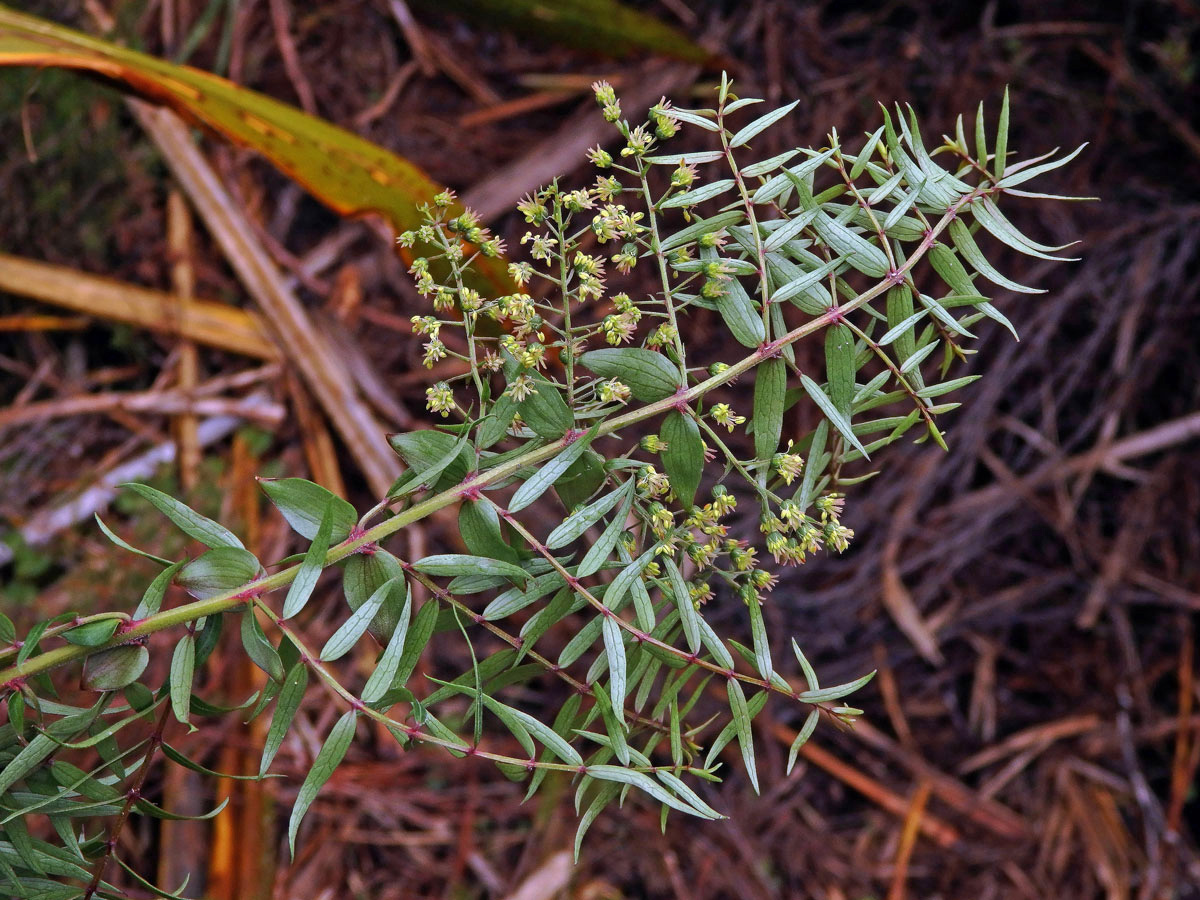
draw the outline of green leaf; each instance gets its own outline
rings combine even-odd
[[[701,643],[710,651],[717,663],[729,671],[734,669],[734,661],[724,643],[704,617],[696,611],[695,620]]]
[[[865,449],[854,434],[849,421],[844,417],[831,400],[821,389],[819,385],[808,376],[801,374],[801,382],[806,392],[829,421],[849,444],[862,453],[864,457],[869,458]],[[810,472],[812,462],[810,453]]]
[[[416,570],[426,574],[437,576],[453,576],[475,574],[501,576],[522,585],[526,583],[529,573],[515,564],[490,558],[461,554],[441,554],[427,557],[413,564]]]
[[[146,552],[132,546],[121,538],[106,525],[100,517],[98,513],[94,513],[95,520],[102,531],[109,540],[121,548],[165,566],[172,565],[171,561]]]
[[[293,857],[295,852],[295,841],[300,824],[319,791],[342,761],[353,739],[357,718],[356,710],[348,710],[335,724],[317,756],[300,789],[289,820],[288,833],[289,848]]]
[[[756,348],[765,340],[765,328],[760,311],[736,277],[725,284],[726,290],[715,299],[715,304],[719,313],[735,339],[744,346]]]
[[[288,731],[305,693],[309,676],[307,666],[302,660],[292,666],[286,675],[279,693],[271,723],[265,738],[259,773],[261,777],[266,774]]]
[[[178,572],[185,565],[186,559],[173,564],[158,574],[147,588],[133,615],[134,620],[143,619],[158,612],[168,587]]]
[[[503,536],[498,515],[493,504],[485,500],[467,500],[460,505],[458,520],[459,531],[467,548],[472,554],[516,563],[519,554],[510,546]]]
[[[846,422],[850,421],[851,406],[855,389],[855,337],[846,324],[835,324],[826,329],[825,340],[825,358],[830,400]]]
[[[707,234],[715,233],[723,229],[741,222],[745,217],[745,211],[737,209],[720,213],[709,218],[696,221],[672,235],[663,237],[660,241],[659,250],[664,253],[668,251],[685,245],[697,240]]]
[[[790,112],[800,102],[797,100],[762,116],[748,124],[738,131],[732,138],[729,145],[731,148],[741,146],[747,143],[760,133],[780,120]]]
[[[347,603],[352,611],[359,609],[385,582],[404,575],[404,569],[399,560],[391,553],[380,549],[370,554],[357,554],[351,557],[346,564],[343,579],[343,590]],[[387,643],[395,627],[402,605],[402,595],[391,593],[368,627],[369,632],[382,646]]]
[[[331,508],[332,521],[329,539],[329,543],[339,543],[347,537],[357,521],[357,513],[352,505],[320,485],[301,478],[259,479],[258,484],[270,500],[279,510],[292,529],[311,542],[316,538],[327,508]]]
[[[999,186],[1007,190],[1047,172],[1057,169],[1065,165],[1075,158],[1088,145],[1086,142],[1066,156],[1057,160],[1032,167],[1022,167],[1016,165],[1009,169],[1009,174],[999,182]]]
[[[956,248],[966,261],[982,275],[997,285],[1016,292],[1032,294],[1045,293],[1045,289],[1039,289],[1021,285],[1007,278],[997,271],[986,258],[978,247],[966,224],[959,218],[950,223],[949,234]]]
[[[316,533],[300,565],[295,578],[290,586],[282,607],[282,617],[287,620],[300,612],[309,600],[323,571],[332,533],[335,508],[332,499],[326,506]]]
[[[781,358],[776,357],[765,360],[755,371],[753,413],[752,417],[754,432],[755,456],[761,460],[770,460],[778,449],[781,440],[785,403],[787,375],[786,362]]]
[[[819,213],[819,209],[814,209],[803,212],[796,216],[786,220],[772,231],[769,236],[763,243],[763,249],[767,252],[772,252],[777,250],[800,235],[803,230],[811,224]],[[778,297],[773,299],[786,299],[786,296],[782,298]]]
[[[88,658],[83,681],[84,689],[92,691],[113,691],[120,690],[135,681],[142,674],[149,662],[149,654],[146,647],[139,645],[123,645],[99,652]]]
[[[659,209],[675,208],[693,206],[714,198],[732,189],[736,182],[732,179],[720,179],[702,185],[693,190],[674,195],[658,204]]]
[[[769,158],[746,166],[741,169],[742,175],[746,178],[762,176],[774,171],[786,163],[799,152],[799,149],[791,149]]]
[[[184,504],[166,494],[147,485],[136,483],[127,483],[120,486],[130,490],[147,500],[187,535],[211,548],[230,547],[244,549],[242,542],[232,533],[219,524],[197,513]]]
[[[187,632],[177,644],[173,653],[169,676],[169,688],[172,711],[176,719],[185,725],[189,724],[189,716],[195,657],[195,640],[193,634]]]
[[[473,465],[474,458],[471,448],[454,435],[434,430],[423,430],[414,432],[394,434],[388,436],[389,443],[411,469],[418,473],[432,471],[458,446],[457,456],[451,456],[452,461],[443,468],[433,488],[440,490],[445,489],[462,482]]]
[[[786,772],[790,775],[797,759],[798,753],[814,732],[819,720],[819,709],[813,709],[807,716],[803,725],[790,747]]]
[[[848,261],[840,256],[806,272],[801,269],[801,274],[781,284],[773,293],[771,299],[772,303],[789,300],[811,314],[817,314],[829,305],[827,294],[819,293],[814,296],[812,291],[824,279]],[[796,298],[803,293],[812,305],[807,308]]]
[[[640,577],[642,572],[658,550],[658,546],[653,546],[625,566],[612,581],[604,592],[604,604],[611,610],[619,610],[625,606],[625,599],[634,584]]]
[[[751,627],[752,641],[754,649],[756,668],[765,680],[771,681],[774,673],[771,656],[769,643],[760,605],[756,600],[752,599],[747,603]]]
[[[555,457],[543,465],[515,492],[508,505],[509,512],[516,512],[528,506],[545,493],[575,462],[588,447],[595,436],[599,427],[598,423],[588,433],[576,437],[574,441]]]
[[[587,767],[587,774],[599,780],[616,782],[629,785],[640,790],[659,802],[686,814],[706,819],[719,818],[684,801],[671,792],[663,785],[643,773],[613,765],[592,765]]]
[[[740,683],[731,677],[727,682],[727,691],[730,703],[732,719],[746,770],[756,794],[759,792],[751,719]]]
[[[406,582],[404,605],[396,626],[362,691],[361,697],[364,703],[373,703],[383,697],[393,686],[403,657],[410,619],[412,601],[411,594]]]
[[[633,490],[633,479],[629,479],[610,493],[575,511],[551,532],[545,543],[548,549],[559,549],[577,539]]]
[[[627,689],[627,663],[621,628],[614,615],[605,615],[602,620],[602,633],[606,656],[608,661],[610,677],[609,690],[613,710],[619,723],[624,721],[624,702]]]
[[[512,588],[499,595],[486,606],[482,614],[485,620],[492,621],[504,618],[536,602],[548,593],[555,590],[563,584],[563,577],[557,572],[552,572],[532,580],[525,589]]]
[[[931,385],[916,392],[917,396],[926,399],[943,395],[952,392],[977,380],[982,376],[976,375],[965,376],[938,384]]]
[[[70,643],[78,646],[89,647],[96,647],[105,643],[114,636],[120,621],[114,618],[88,623],[66,631],[61,636]]]
[[[676,393],[680,386],[680,372],[663,354],[640,348],[614,348],[590,351],[581,355],[579,360],[582,365],[602,378],[617,378],[629,387],[634,397],[646,403],[655,402]]]
[[[1051,251],[1061,250],[1070,245],[1051,247],[1039,244],[1029,239],[1007,220],[988,198],[981,198],[968,208],[979,225],[1003,243],[1020,253],[1033,257],[1053,261],[1076,261],[1051,255]]]
[[[607,479],[607,474],[604,468],[605,459],[591,449],[587,449],[554,484],[554,490],[567,510],[573,509],[593,495]]]
[[[704,447],[699,428],[693,417],[678,410],[671,410],[664,418],[660,431],[661,438],[668,446],[661,454],[663,466],[675,494],[684,510],[689,509],[694,503],[704,467]]]
[[[397,576],[385,582],[357,609],[349,616],[327,641],[320,654],[320,659],[327,662],[338,659],[350,650],[366,631],[372,620],[396,588],[404,584],[403,576]]]
[[[519,723],[525,730],[566,763],[574,765],[583,765],[583,759],[577,751],[550,727],[536,718],[512,707],[504,706],[506,713]],[[498,706],[503,705],[489,697],[484,700],[490,700]]]
[[[858,690],[872,680],[877,672],[873,671],[851,682],[822,689],[814,689],[800,693],[797,698],[804,703],[820,703],[840,699]]]
[[[553,383],[535,371],[530,371],[525,373],[534,381],[536,392],[522,399],[517,406],[524,423],[540,437],[548,441],[559,440],[574,424],[574,415],[564,400],[560,391]]]
[[[258,622],[254,607],[250,606],[245,611],[242,617],[240,633],[242,644],[249,659],[275,681],[280,681],[284,675],[284,667],[277,651],[267,638]]]
[[[257,578],[261,571],[261,565],[253,555],[244,549],[231,547],[220,547],[208,551],[196,559],[186,564],[179,573],[177,579],[178,584],[194,597],[201,600],[227,593],[248,584]]]
[[[501,395],[496,402],[487,416],[480,424],[476,432],[479,449],[485,449],[492,446],[505,437],[514,417],[518,410],[518,403],[510,397]]]
[[[700,615],[696,610],[687,584],[673,558],[669,556],[663,558],[663,566],[668,576],[674,603],[679,613],[680,622],[690,651],[693,655],[699,651],[701,644],[701,630],[699,626]]]
[[[462,452],[466,449],[470,432],[465,428],[460,436],[443,456],[427,468],[411,470],[395,482],[388,492],[388,498],[399,498],[423,488],[432,488],[438,484],[441,475],[452,465],[461,464]]]
[[[597,540],[589,549],[577,567],[576,574],[580,578],[593,574],[600,569],[609,557],[625,529],[625,524],[633,502],[633,489],[629,488],[616,514],[606,527]],[[632,484],[632,479],[626,484]]]
[[[651,156],[643,157],[644,161],[651,164],[677,166],[682,163],[695,164],[701,164],[719,161],[725,158],[724,151],[720,150],[700,151]]]
[[[880,278],[885,276],[889,267],[888,259],[881,249],[821,211],[814,219],[812,226],[819,236],[825,241],[838,257],[844,257],[851,266],[869,277]],[[784,170],[797,192],[802,208],[811,209],[817,204],[806,179],[796,175],[790,170]]]
[[[575,865],[579,862],[583,838],[593,822],[603,810],[622,790],[618,783],[609,783],[603,785],[593,797],[587,809],[580,818],[577,828],[574,841],[574,859]]]
[[[814,691],[819,689],[819,680],[811,664],[801,650],[794,637],[791,642],[792,648],[795,655],[804,675],[810,690]]]

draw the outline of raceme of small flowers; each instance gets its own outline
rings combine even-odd
[[[125,819],[149,809],[140,787],[152,760],[198,768],[163,737],[196,718],[232,714],[196,695],[196,673],[227,631],[266,674],[265,688],[235,711],[243,720],[270,713],[260,773],[267,774],[314,682],[341,710],[301,786],[288,827],[293,848],[305,814],[366,720],[375,720],[405,748],[423,743],[491,761],[533,793],[550,777],[572,780],[581,816],[575,850],[597,814],[632,791],[667,812],[721,818],[696,787],[720,779],[721,751],[735,741],[748,781],[759,787],[753,721],[773,694],[805,714],[787,768],[823,716],[851,723],[860,711],[842,702],[872,677],[824,688],[795,640],[789,643],[806,684],[792,684],[778,672],[762,606],[779,600],[774,565],[799,566],[817,552],[844,552],[855,535],[842,521],[847,490],[876,473],[874,453],[907,434],[945,446],[938,417],[959,405],[945,397],[971,384],[969,343],[980,325],[1013,326],[982,292],[986,283],[1032,293],[994,268],[978,245],[986,237],[1030,257],[1054,259],[1056,250],[1020,233],[998,209],[1003,195],[1062,200],[1020,186],[1074,158],[1009,160],[1007,94],[991,139],[983,111],[930,151],[912,110],[882,110],[880,127],[848,149],[834,131],[821,149],[797,148],[763,159],[754,144],[796,104],[762,114],[723,77],[713,109],[679,109],[662,99],[636,126],[627,122],[611,85],[594,85],[602,116],[619,131],[620,150],[588,152],[598,174],[586,188],[552,183],[518,204],[528,230],[511,251],[447,190],[422,209],[424,224],[397,238],[427,309],[411,320],[432,378],[425,400],[437,426],[388,437],[407,467],[385,498],[364,514],[316,484],[297,478],[262,481],[263,490],[307,546],[302,556],[264,567],[227,528],[144,484],[130,488],[208,550],[195,558],[170,561],[132,547],[100,522],[113,541],[162,567],[135,609],[42,621],[22,641],[0,616],[0,682],[8,693],[9,724],[0,729],[0,796],[17,822],[44,815],[57,830],[56,873],[97,890]],[[437,511],[457,509],[460,551],[406,559],[383,541]],[[322,644],[312,641],[310,601],[323,569],[338,566],[347,609]],[[85,659],[85,684],[100,696],[90,709],[50,700],[47,673]],[[461,642],[469,668],[415,678],[419,662],[436,633]],[[165,683],[146,686],[149,636],[164,630],[179,634]],[[51,870],[8,832],[0,853],[26,887]],[[505,258],[514,291],[489,296],[471,271],[478,258]],[[718,632],[706,617],[713,605],[736,595],[747,644]],[[378,644],[375,667],[365,677],[333,665],[369,636]],[[719,326],[723,339],[689,347],[681,321],[698,315]],[[99,754],[85,771],[60,758],[67,745]],[[817,367],[802,367],[794,345],[819,341]],[[753,510],[759,533],[738,531],[739,511]],[[166,604],[171,584],[185,588],[191,601]],[[920,261],[930,262],[931,285],[914,276]],[[566,644],[546,639],[563,622]],[[728,702],[713,710],[713,685]]]

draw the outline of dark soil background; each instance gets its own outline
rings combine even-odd
[[[854,732],[824,727],[790,778],[783,765],[799,712],[774,703],[757,719],[762,797],[735,773],[708,795],[729,822],[673,821],[662,836],[656,811],[637,801],[596,821],[576,870],[563,866],[576,824],[565,783],[521,806],[523,791],[491,768],[427,752],[401,754],[387,736],[358,742],[309,815],[298,859],[288,866],[278,830],[299,778],[231,787],[233,806],[213,825],[143,823],[128,832],[126,854],[174,886],[186,872],[214,898],[806,898],[1146,898],[1200,898],[1200,807],[1195,782],[1200,740],[1194,637],[1200,590],[1200,6],[1190,1],[945,3],[657,2],[641,6],[722,54],[718,67],[691,70],[644,55],[617,59],[503,31],[435,4],[405,6],[384,0],[242,0],[227,30],[224,3],[160,0],[106,4],[124,40],[173,56],[212,6],[219,12],[188,61],[320,114],[404,155],[481,207],[505,209],[545,178],[542,143],[606,134],[585,85],[603,75],[627,92],[663,87],[680,105],[699,105],[725,65],[743,94],[800,105],[773,133],[774,150],[874,130],[879,102],[912,102],[930,139],[983,101],[994,118],[1006,84],[1012,92],[1011,148],[1023,157],[1089,142],[1084,154],[1038,189],[1101,197],[1100,203],[1013,202],[1007,214],[1043,243],[1077,242],[1078,263],[1053,265],[996,251],[999,268],[1050,293],[995,296],[1023,340],[983,322],[971,371],[984,375],[947,419],[949,455],[926,445],[896,445],[882,456],[884,475],[851,491],[846,520],[859,536],[850,552],[788,573],[767,610],[775,635],[795,634],[829,684],[880,669],[858,701],[867,714]],[[171,182],[163,162],[114,89],[65,72],[0,70],[0,251],[166,290],[171,286],[166,209]],[[204,148],[311,309],[373,369],[388,429],[420,427],[425,375],[406,318],[423,311],[388,243],[366,224],[343,222],[254,155],[208,139]],[[132,606],[149,570],[129,568],[87,522],[35,548],[17,536],[40,516],[172,433],[168,416],[118,411],[0,427],[0,510],[16,559],[0,571],[5,611],[25,624],[48,611]],[[170,384],[180,356],[174,340],[0,293],[0,394],[5,406]],[[293,374],[273,372],[262,384],[287,418],[212,444],[183,476],[198,507],[241,524],[269,557],[293,551],[278,523],[256,501],[251,474],[301,475],[344,487],[360,509],[373,504],[350,449],[336,443]],[[253,771],[255,735],[231,717],[190,736],[188,747],[214,769]],[[196,295],[249,307],[253,303],[199,224],[195,259]],[[332,720],[316,696],[276,768],[300,777]],[[211,662],[204,686],[212,697],[232,697],[251,684],[233,646]],[[171,808],[210,800],[213,787],[186,775],[150,783]],[[25,4],[32,12],[94,32],[90,3],[55,0]],[[406,539],[414,546],[454,545],[453,519],[434,519]],[[111,513],[129,539],[171,548],[120,504]],[[200,349],[206,379],[247,368],[236,354]],[[523,229],[513,214],[493,222],[515,247]],[[687,339],[706,345],[713,330],[697,318]],[[710,613],[736,630],[736,603]],[[65,316],[34,331],[22,316]]]

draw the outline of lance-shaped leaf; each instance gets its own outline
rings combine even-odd
[[[403,567],[398,559],[387,551],[377,550],[372,554],[355,554],[346,564],[343,580],[343,589],[346,600],[351,610],[357,610],[387,581],[403,575]],[[388,597],[368,627],[369,632],[381,645],[386,644],[396,626],[402,605],[402,594],[395,592]]]
[[[663,466],[672,487],[681,505],[687,511],[694,503],[704,466],[704,446],[698,426],[692,416],[673,409],[664,418],[660,433],[667,447],[661,454]]]
[[[611,554],[625,527],[625,523],[632,505],[633,493],[631,488],[626,494],[614,517],[580,562],[576,574],[580,578],[594,573],[600,569]]]
[[[732,189],[736,182],[732,179],[721,179],[704,184],[695,189],[674,195],[659,204],[659,208],[675,208],[693,206],[714,198]]]
[[[854,391],[855,363],[855,342],[853,334],[846,324],[836,324],[827,328],[825,338],[825,358],[830,400],[845,420],[849,422]]]
[[[624,703],[627,687],[627,660],[620,626],[614,615],[605,615],[602,622],[602,633],[606,655],[608,662],[610,677],[609,691],[613,709],[616,714],[618,722],[623,722]]]
[[[759,134],[786,116],[800,102],[797,100],[764,115],[748,124],[738,131],[730,141],[730,147],[738,147],[747,143]]]
[[[823,392],[819,385],[808,376],[801,374],[801,382],[806,392],[829,421],[848,443],[867,457],[867,452],[854,434],[850,422],[836,407],[830,397]]]
[[[778,449],[781,437],[785,406],[787,371],[786,363],[781,357],[764,360],[755,372],[753,415],[755,454],[759,460],[770,460]]]
[[[388,442],[414,472],[420,473],[432,471],[446,458],[447,454],[452,454],[452,461],[441,469],[441,473],[434,484],[435,488],[442,489],[461,482],[473,464],[471,449],[454,435],[434,429],[388,435]],[[457,455],[453,455],[457,446]]]
[[[301,786],[289,820],[288,831],[289,848],[294,858],[295,841],[301,822],[319,791],[331,776],[344,757],[353,739],[357,718],[356,710],[348,710],[335,724],[313,763],[312,767]]]
[[[307,604],[323,570],[332,532],[336,507],[331,500],[327,505],[323,514],[317,531],[300,565],[295,578],[290,586],[282,607],[282,615],[284,619],[293,617]]]
[[[803,725],[790,747],[786,771],[790,775],[800,750],[807,742],[815,730],[819,720],[819,709],[813,709],[807,716]]]
[[[719,313],[735,339],[744,346],[753,348],[759,346],[765,339],[765,328],[760,312],[739,280],[735,278],[725,284],[726,290],[715,299],[715,304]]]
[[[727,682],[727,691],[730,703],[731,714],[741,751],[742,759],[756,794],[759,792],[751,719],[740,683],[731,677]]]
[[[877,674],[873,671],[851,682],[831,687],[806,691],[798,695],[798,699],[807,703],[820,703],[843,698],[865,686]]]
[[[955,219],[949,225],[949,234],[956,248],[966,261],[988,280],[1000,286],[1016,292],[1034,294],[1047,292],[1044,290],[1021,285],[999,273],[986,258],[975,242],[968,228],[961,219]]]
[[[550,549],[558,549],[574,541],[629,494],[633,487],[633,480],[629,479],[621,487],[583,507],[575,511],[551,532],[546,541],[546,546]]]
[[[689,588],[673,558],[668,556],[664,558],[663,564],[668,576],[673,598],[690,652],[694,654],[700,650],[701,641],[700,614],[696,611]]]
[[[215,131],[236,144],[256,150],[340,215],[382,214],[398,231],[416,227],[422,222],[417,206],[428,202],[443,189],[411,162],[338,126],[222,78],[188,66],[178,65],[0,6],[0,65],[57,66],[90,71],[126,85],[129,89]],[[481,258],[476,261],[480,272],[498,293],[510,293],[514,288],[502,260]]]
[[[191,633],[187,633],[177,644],[173,654],[169,675],[169,688],[172,711],[176,719],[183,724],[189,724],[189,716],[195,657],[195,639]]]
[[[265,738],[259,773],[265,775],[279,749],[303,698],[308,682],[308,667],[303,661],[298,661],[290,668],[285,677],[277,699],[272,721]]]
[[[280,479],[258,479],[259,486],[296,532],[311,542],[316,538],[327,509],[330,511],[331,523],[328,543],[337,543],[345,539],[356,523],[357,513],[351,504],[320,485],[302,478],[284,478]]]
[[[513,563],[483,557],[461,554],[441,554],[427,557],[413,564],[417,571],[436,576],[454,576],[476,574],[500,576],[522,585],[526,583],[529,573]]]
[[[402,576],[388,580],[377,589],[365,603],[353,612],[331,636],[324,646],[320,654],[320,660],[325,661],[336,660],[348,652],[366,631],[369,624],[392,592],[404,584]]]
[[[494,506],[486,500],[467,500],[460,506],[458,521],[459,531],[468,550],[473,554],[513,562],[518,559],[517,553],[504,538],[501,529],[498,515]]]
[[[405,473],[396,481],[388,492],[388,498],[399,498],[422,488],[431,488],[438,484],[442,473],[455,464],[463,465],[461,461],[465,459],[469,465],[470,453],[465,453],[470,432],[465,429],[455,442],[440,458],[425,468],[411,470]],[[431,434],[441,434],[438,432],[427,432]],[[458,479],[451,478],[452,483]]]
[[[575,462],[588,447],[595,435],[599,425],[595,425],[587,434],[578,437],[565,449],[551,460],[541,466],[514,494],[508,506],[510,512],[519,511],[532,503],[548,490]]]
[[[230,547],[244,549],[242,542],[226,528],[191,509],[186,505],[164,493],[144,484],[136,483],[128,483],[121,486],[136,493],[151,503],[187,535],[211,548]],[[4,9],[0,8],[0,24]]]
[[[284,675],[284,667],[277,650],[267,638],[258,622],[253,606],[245,610],[241,624],[241,640],[248,657],[274,681],[281,681]]]
[[[616,766],[606,765],[593,765],[587,767],[587,774],[600,780],[616,782],[629,785],[642,791],[654,799],[674,809],[700,818],[709,819],[720,818],[719,814],[715,815],[693,806],[671,792],[663,785],[643,773]]]
[[[581,354],[580,363],[595,374],[605,378],[616,378],[628,386],[636,399],[649,403],[660,400],[676,392],[680,386],[680,372],[663,354],[640,348],[614,348],[591,351]]]

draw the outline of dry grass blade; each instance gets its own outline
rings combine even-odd
[[[353,388],[353,381],[332,348],[313,325],[307,313],[257,239],[254,230],[191,139],[188,129],[173,113],[130,100],[134,113],[162,150],[172,170],[189,195],[210,232],[247,289],[265,311],[271,328],[278,334],[283,347],[354,456],[374,493],[384,494],[402,469],[382,434],[383,430]]]
[[[279,350],[259,316],[221,303],[194,299],[182,310],[170,294],[99,276],[90,275],[69,268],[0,253],[0,289],[96,317],[147,328],[161,334],[187,339],[214,348],[269,361],[281,359]]]
[[[176,65],[0,6],[0,65],[58,66],[89,71],[125,84],[138,94],[168,107],[236,143],[253,148],[333,209],[344,215],[381,214],[397,231],[413,227],[419,220],[417,205],[430,201],[442,188],[411,162],[344,129],[261,94],[192,67]],[[503,292],[512,286],[501,260],[481,260],[479,270],[493,287]]]

